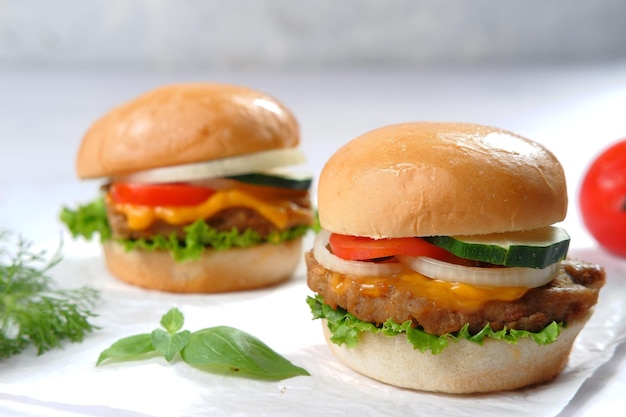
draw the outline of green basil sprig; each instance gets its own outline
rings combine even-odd
[[[117,341],[99,355],[96,366],[110,360],[131,360],[160,354],[170,363],[178,352],[185,363],[200,369],[214,373],[238,375],[249,378],[273,380],[279,380],[302,375],[310,375],[306,370],[295,365],[277,353],[256,337],[233,327],[221,326],[203,329],[192,333],[188,330],[181,330],[184,323],[184,315],[176,308],[171,308],[162,318],[160,322],[162,328],[158,328],[149,333],[135,335],[123,338]]]

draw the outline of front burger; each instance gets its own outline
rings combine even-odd
[[[552,153],[539,144],[502,129],[464,123],[410,123],[387,126],[369,132],[347,143],[328,160],[320,174],[317,199],[321,229],[311,250],[306,253],[308,287],[316,294],[307,298],[315,319],[322,319],[324,332],[331,351],[347,366],[374,379],[400,387],[426,391],[460,394],[511,390],[552,380],[563,371],[575,339],[591,314],[606,276],[603,267],[567,257],[570,237],[557,223],[565,218],[568,201],[563,169]]]
[[[241,86],[209,83],[169,85],[150,91],[113,109],[93,124],[83,138],[76,160],[77,175],[83,179],[100,179],[101,195],[91,203],[63,209],[60,217],[73,235],[89,238],[99,234],[107,266],[112,275],[130,284],[163,291],[211,293],[267,287],[287,280],[301,259],[301,242],[313,219],[309,193],[311,176],[293,170],[305,160],[299,148],[299,126],[293,115],[282,103],[265,93]]]

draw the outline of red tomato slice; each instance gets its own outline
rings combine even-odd
[[[212,188],[196,186],[181,183],[151,184],[115,183],[110,186],[110,194],[113,200],[117,203],[122,203],[149,206],[190,206],[197,205],[203,202],[216,192]]]
[[[440,259],[444,259],[450,256],[449,252],[422,239],[417,237],[374,239],[366,237],[355,236],[336,234],[332,233],[329,238],[329,242],[332,253],[343,259],[350,260],[364,260],[380,258],[399,255],[418,256],[425,256]]]

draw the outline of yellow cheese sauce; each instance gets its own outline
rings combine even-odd
[[[292,215],[306,215],[303,211],[311,211],[300,207],[287,198],[278,194],[272,194],[256,195],[248,190],[236,189],[227,189],[218,191],[202,203],[196,206],[174,207],[153,207],[129,204],[113,203],[114,210],[126,215],[129,228],[136,230],[144,230],[157,220],[162,220],[173,225],[178,225],[191,223],[200,218],[209,218],[220,211],[228,208],[241,207],[255,210],[279,229],[285,229]]]
[[[496,300],[509,302],[520,298],[527,292],[527,288],[521,287],[507,287],[477,286],[468,284],[431,279],[416,272],[408,271],[391,277],[366,277],[351,275],[333,274],[330,281],[331,287],[337,294],[345,293],[348,289],[356,287],[360,294],[367,297],[383,297],[393,290],[403,293],[409,293],[416,297],[422,297],[432,300],[441,307],[458,310],[471,311],[479,309],[487,302]]]

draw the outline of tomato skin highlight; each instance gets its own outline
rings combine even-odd
[[[449,258],[451,254],[445,250],[425,241],[417,237],[391,238],[375,239],[367,237],[336,234],[332,233],[329,238],[329,245],[332,253],[341,258],[347,260],[368,260],[399,255],[418,256],[425,256],[438,259],[444,259]]]
[[[603,248],[617,255],[626,256],[626,139],[622,139],[601,152],[594,160],[583,177],[579,195],[579,203],[583,222],[588,231]]]
[[[117,203],[138,205],[154,207],[159,206],[177,207],[180,206],[192,206],[200,204],[205,201],[216,192],[212,188],[197,186],[181,183],[151,184],[119,183],[113,183],[109,189],[112,200]]]

